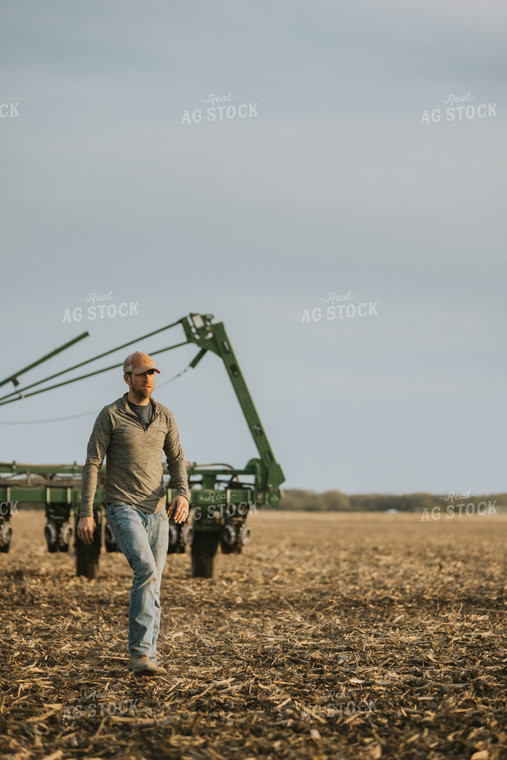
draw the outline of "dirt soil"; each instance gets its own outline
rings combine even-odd
[[[251,760],[255,758],[374,760],[381,758],[504,760],[507,756],[506,537],[507,515],[475,515],[424,521],[416,514],[323,514],[261,511],[248,517],[253,539],[241,555],[217,555],[213,580],[190,578],[190,554],[169,555],[162,585],[162,628],[159,640],[160,659],[169,672],[165,678],[141,679],[128,672],[127,629],[130,569],[122,554],[101,554],[99,579],[92,581],[75,577],[74,554],[48,554],[43,537],[44,513],[22,509],[12,517],[14,536],[10,553],[1,555],[0,757],[8,760],[89,758]]]

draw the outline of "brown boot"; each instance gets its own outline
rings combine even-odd
[[[162,675],[166,675],[167,671],[162,667],[157,665],[146,655],[130,655],[130,667],[135,675],[155,676]]]

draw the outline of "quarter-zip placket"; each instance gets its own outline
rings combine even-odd
[[[160,410],[157,410],[156,404],[150,399],[149,403],[153,405],[152,417],[146,428],[136,412],[132,411],[128,405],[128,399],[125,399],[125,412],[130,418],[134,418],[141,427],[146,434],[149,428],[160,414]]]

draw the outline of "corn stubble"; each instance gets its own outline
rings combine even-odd
[[[81,758],[251,760],[258,758],[375,760],[385,758],[502,760],[507,757],[507,656],[505,644],[505,514],[422,524],[417,515],[295,513],[266,511],[251,516],[252,541],[242,555],[217,555],[214,579],[191,579],[189,554],[168,556],[162,587],[163,618],[159,644],[160,659],[169,672],[167,677],[140,680],[128,672],[127,623],[130,570],[122,555],[101,554],[99,579],[91,581],[74,576],[73,555],[48,555],[44,547],[42,513],[20,511],[13,522],[14,537],[10,554],[0,555],[2,642],[0,665],[0,757],[15,760]]]

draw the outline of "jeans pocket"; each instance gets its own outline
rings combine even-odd
[[[106,513],[107,515],[108,511],[112,513],[114,511],[119,507],[127,506],[124,503],[120,502],[117,502],[106,505]]]
[[[116,524],[118,520],[119,514],[121,514],[121,509],[119,512],[119,507],[121,508],[122,504],[120,503],[115,503],[106,505],[105,511],[105,515],[108,522],[112,524]]]

